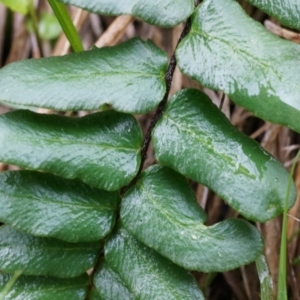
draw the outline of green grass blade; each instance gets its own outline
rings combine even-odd
[[[278,279],[278,288],[277,299],[280,300],[288,300],[287,295],[287,281],[286,283],[287,275],[286,265],[287,259],[287,222],[288,206],[288,202],[292,180],[296,164],[300,156],[300,151],[299,151],[293,164],[290,172],[287,190],[286,195],[286,204],[284,209],[283,220],[281,239],[280,252],[279,272]]]
[[[54,12],[58,20],[72,47],[74,51],[75,52],[79,52],[84,51],[84,49],[81,40],[75,27],[72,21],[64,4],[60,3],[59,3],[55,0],[48,0],[48,1]]]
[[[266,259],[264,255],[260,255],[256,260],[255,262],[258,273],[259,278],[261,287],[261,300],[272,300],[273,298],[273,283],[272,278],[270,274]]]

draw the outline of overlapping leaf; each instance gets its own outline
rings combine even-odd
[[[116,272],[111,269],[106,260],[101,264],[100,268],[95,275],[94,280],[94,284],[96,288],[99,295],[100,299],[111,300],[134,300],[135,298],[134,294],[130,292],[123,281]]]
[[[43,115],[21,110],[0,116],[0,161],[17,165],[26,168],[51,172],[66,178],[78,178],[90,185],[107,190],[116,190],[130,182],[138,170],[140,162],[140,148],[142,141],[142,135],[141,130],[137,122],[132,116],[110,111],[89,115],[82,118],[71,118],[54,115]]]
[[[295,28],[300,30],[300,2],[297,0],[283,0],[285,1],[279,0],[246,0],[251,3],[255,6],[259,8],[270,15],[275,17],[283,24],[290,27]]]
[[[136,238],[177,264],[187,269],[209,272],[216,271],[223,271],[235,268],[255,260],[262,250],[263,244],[259,233],[253,226],[243,220],[235,219],[229,219],[210,227],[204,225],[203,211],[197,203],[192,190],[183,176],[165,167],[156,166],[145,171],[141,178],[133,188],[126,194],[121,206],[121,217],[124,227]]]
[[[186,20],[192,13],[194,9],[194,0],[167,0],[163,1],[157,0],[150,0],[146,1],[142,0],[124,0],[120,1],[116,0],[58,0],[61,2],[68,4],[74,5],[93,12],[96,13],[108,15],[115,15],[127,14],[139,17],[148,23],[158,25],[164,27],[172,27]]]
[[[104,104],[111,104],[115,110],[133,113],[142,113],[153,110],[162,99],[165,92],[165,83],[164,76],[167,66],[167,56],[150,41],[145,42],[138,39],[133,39],[117,46],[98,49],[64,56],[20,61],[7,66],[0,71],[0,101],[10,106],[33,107],[44,107],[62,111],[71,110],[93,110],[98,109]]]
[[[58,279],[47,277],[23,276],[19,277],[12,287],[5,296],[2,300],[51,300],[55,299],[60,300],[84,300],[85,298],[89,283],[88,276],[84,275],[76,278],[68,279]],[[11,278],[11,275],[4,274],[0,274],[0,299],[2,295],[1,292]]]
[[[98,291],[95,289],[93,289],[90,295],[90,300],[107,300],[105,299],[104,299],[100,296]]]
[[[0,199],[0,221],[15,228],[37,236],[42,236],[53,237],[71,242],[83,242],[100,240],[109,233],[115,222],[115,214],[119,200],[118,193],[99,190],[86,185],[79,181],[64,179],[50,174],[27,171],[21,171],[19,172],[5,172],[0,174],[0,188],[1,192]]]
[[[44,275],[65,278],[78,276],[94,266],[95,262],[100,251],[101,243],[97,242],[89,243],[80,243],[74,244],[61,241],[55,239],[35,237],[19,232],[8,226],[2,226],[0,229],[0,270],[8,273],[12,273],[21,270],[24,275]]]
[[[187,271],[179,267],[137,241],[131,236],[127,232],[124,228],[119,228],[117,232],[111,236],[105,246],[105,262],[102,266],[105,270],[100,270],[95,277],[95,284],[102,299],[109,300],[140,299],[178,300],[205,299],[199,289],[195,280]]]
[[[235,102],[262,118],[271,122],[282,124],[300,132],[300,72],[300,46],[281,39],[266,31],[262,25],[249,18],[236,1],[230,0],[205,0],[197,9],[193,15],[191,32],[181,43],[176,52],[177,60],[181,71],[209,88],[224,91]]]
[[[246,217],[254,221],[263,222],[280,214],[284,208],[289,175],[281,164],[261,148],[259,144],[237,130],[210,100],[207,96],[197,90],[183,90],[174,96],[168,105],[164,116],[158,123],[153,133],[153,143],[157,159],[162,164],[172,168],[192,179],[205,185],[221,196],[225,200],[237,211]],[[291,208],[296,198],[296,187],[292,183],[288,204]]]

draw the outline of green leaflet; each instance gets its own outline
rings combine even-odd
[[[65,278],[78,276],[94,266],[101,247],[101,242],[85,243],[80,243],[74,244],[61,241],[55,239],[35,237],[19,232],[8,226],[2,226],[0,229],[0,270],[7,273],[12,273],[21,269],[23,275],[44,275]]]
[[[153,144],[157,159],[163,165],[168,166],[190,178],[205,185],[214,191],[239,213],[251,220],[261,222],[271,219],[283,212],[289,175],[281,164],[261,148],[259,144],[237,130],[210,100],[207,96],[197,90],[183,90],[175,95],[168,104],[164,116],[158,123],[153,132]],[[292,206],[296,198],[296,188],[292,183],[288,206]]]
[[[4,300],[51,300],[55,299],[60,300],[84,300],[89,283],[88,277],[87,275],[83,275],[77,278],[67,279],[59,279],[48,277],[22,276],[17,279],[12,288],[5,296]],[[0,297],[1,295],[1,291],[5,286],[11,277],[11,275],[5,274],[0,274]]]
[[[44,107],[62,111],[73,110],[93,110],[98,109],[104,104],[110,104],[115,110],[132,113],[145,113],[156,107],[163,97],[166,89],[164,77],[167,67],[167,56],[150,41],[144,42],[136,38],[116,46],[72,54],[61,57],[54,57],[39,59],[33,59],[16,62],[9,65],[0,70],[0,101],[10,106],[27,107]]]
[[[2,3],[6,6],[12,10],[16,12],[18,12],[24,15],[25,15],[28,13],[29,7],[31,0],[0,0],[0,3]]]
[[[118,300],[131,299],[127,292],[123,293],[125,298],[111,298],[112,295],[117,295],[121,292],[120,286],[127,287],[129,294],[133,294],[133,299],[147,300],[151,299],[168,300],[188,300],[195,299],[200,300],[204,298],[193,277],[185,270],[174,264],[147,247],[137,241],[131,236],[127,232],[124,228],[119,228],[117,232],[112,235],[106,243],[105,248],[105,257],[104,272],[98,272],[95,279],[96,287],[100,288],[104,284],[104,288],[97,290],[104,300]],[[105,275],[115,279],[113,281],[106,281]],[[100,287],[98,282],[103,281]],[[107,271],[112,274],[107,275]]]
[[[275,17],[283,24],[292,28],[300,30],[300,4],[299,0],[283,0],[285,1],[279,0],[246,0],[248,1],[268,14]]]
[[[84,242],[100,240],[106,236],[111,230],[115,222],[115,215],[119,201],[119,197],[117,192],[108,192],[96,189],[76,180],[67,180],[50,174],[27,171],[22,171],[18,172],[8,172],[0,173],[0,188],[1,192],[0,197],[0,221],[13,227],[33,235],[40,236],[54,237],[60,239],[70,242]]]
[[[164,27],[172,27],[186,20],[192,13],[194,9],[194,0],[167,0],[163,1],[157,0],[150,0],[146,1],[142,0],[121,0],[123,1],[115,0],[59,0],[60,2],[77,6],[95,13],[107,15],[119,15],[126,14],[138,17],[151,24],[152,24]]]
[[[181,71],[209,88],[224,91],[234,102],[252,112],[259,117],[269,121],[287,126],[294,130],[300,132],[300,83],[300,46],[281,39],[268,32],[258,23],[249,18],[238,4],[232,0],[205,0],[197,9],[192,18],[192,30],[179,46],[176,52],[177,61]]]
[[[235,219],[229,219],[210,227],[204,225],[203,211],[197,203],[195,195],[184,177],[170,169],[158,166],[154,166],[144,172],[134,188],[129,190],[122,201],[121,212],[121,219],[124,226],[132,235],[145,244],[177,264],[187,269],[208,272],[220,272],[236,268],[254,261],[261,252],[263,245],[261,236],[253,226],[243,220]]]
[[[107,300],[135,300],[134,294],[130,292],[123,281],[110,267],[106,260],[101,265],[99,269],[96,273],[94,277],[94,284],[96,288],[99,295],[100,299]]]
[[[101,297],[96,289],[93,289],[90,295],[90,298],[88,299],[93,300],[108,300],[106,299],[101,298]],[[118,299],[113,299],[116,300]]]
[[[54,115],[46,115],[20,110],[0,116],[0,161],[20,166],[24,168],[47,171],[69,179],[78,178],[92,186],[107,190],[116,190],[130,182],[137,172],[140,164],[140,147],[142,143],[142,132],[137,122],[132,116],[112,111],[107,111],[90,115],[80,118],[71,118]]]

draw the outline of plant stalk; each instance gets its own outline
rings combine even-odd
[[[40,53],[40,56],[43,57],[43,51],[41,39],[39,33],[38,25],[39,23],[37,15],[35,11],[34,5],[34,1],[32,0],[30,0],[28,6],[28,11],[30,18],[32,22],[33,30],[36,38],[37,44],[38,49]]]
[[[277,299],[280,300],[288,300],[287,291],[287,266],[286,268],[287,262],[287,224],[288,204],[288,200],[289,198],[293,175],[295,170],[296,163],[298,162],[300,155],[300,151],[299,151],[294,161],[290,172],[289,177],[288,185],[286,195],[284,211],[283,216],[283,221],[281,237],[280,252],[279,271],[278,280],[278,284]]]
[[[79,52],[84,51],[84,49],[81,40],[77,31],[74,25],[64,4],[60,3],[55,0],[48,0],[48,1],[58,20],[65,34],[71,45],[74,52]]]
[[[135,184],[139,176],[142,171],[147,157],[147,153],[151,140],[151,135],[154,128],[157,123],[162,116],[166,106],[169,96],[171,88],[174,72],[177,65],[175,54],[177,48],[179,44],[185,36],[190,32],[191,21],[190,17],[187,21],[178,41],[175,49],[172,55],[165,75],[166,91],[164,96],[162,100],[159,104],[157,108],[154,116],[151,121],[149,128],[148,128],[145,136],[143,142],[141,149],[141,161],[139,171],[135,177],[127,186],[122,189],[121,194],[124,194],[129,188]]]

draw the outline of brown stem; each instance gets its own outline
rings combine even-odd
[[[186,23],[184,28],[177,43],[177,45],[171,58],[165,76],[166,88],[166,92],[163,99],[159,104],[156,110],[155,114],[145,135],[141,149],[141,162],[139,170],[137,174],[131,182],[127,186],[122,189],[121,194],[124,194],[129,188],[135,184],[141,172],[142,172],[147,155],[148,150],[151,140],[151,135],[154,128],[157,123],[162,116],[168,100],[171,87],[174,73],[175,69],[177,65],[175,54],[175,52],[179,44],[185,36],[189,33],[191,21],[189,17]]]
[[[185,26],[181,34],[169,63],[166,74],[165,73],[166,91],[164,97],[157,107],[155,114],[145,135],[141,149],[141,162],[138,173],[131,182],[120,191],[122,196],[129,188],[135,184],[141,172],[142,172],[147,155],[148,150],[151,140],[151,135],[154,128],[157,123],[162,116],[168,100],[172,83],[174,72],[177,65],[175,54],[175,52],[179,44],[185,36],[189,33],[191,24],[191,19],[189,18],[186,22]],[[93,278],[103,256],[103,252],[99,257],[92,273],[91,278]],[[87,299],[88,299],[92,290],[92,283],[88,292]],[[195,1],[195,7],[198,5],[198,1]]]

